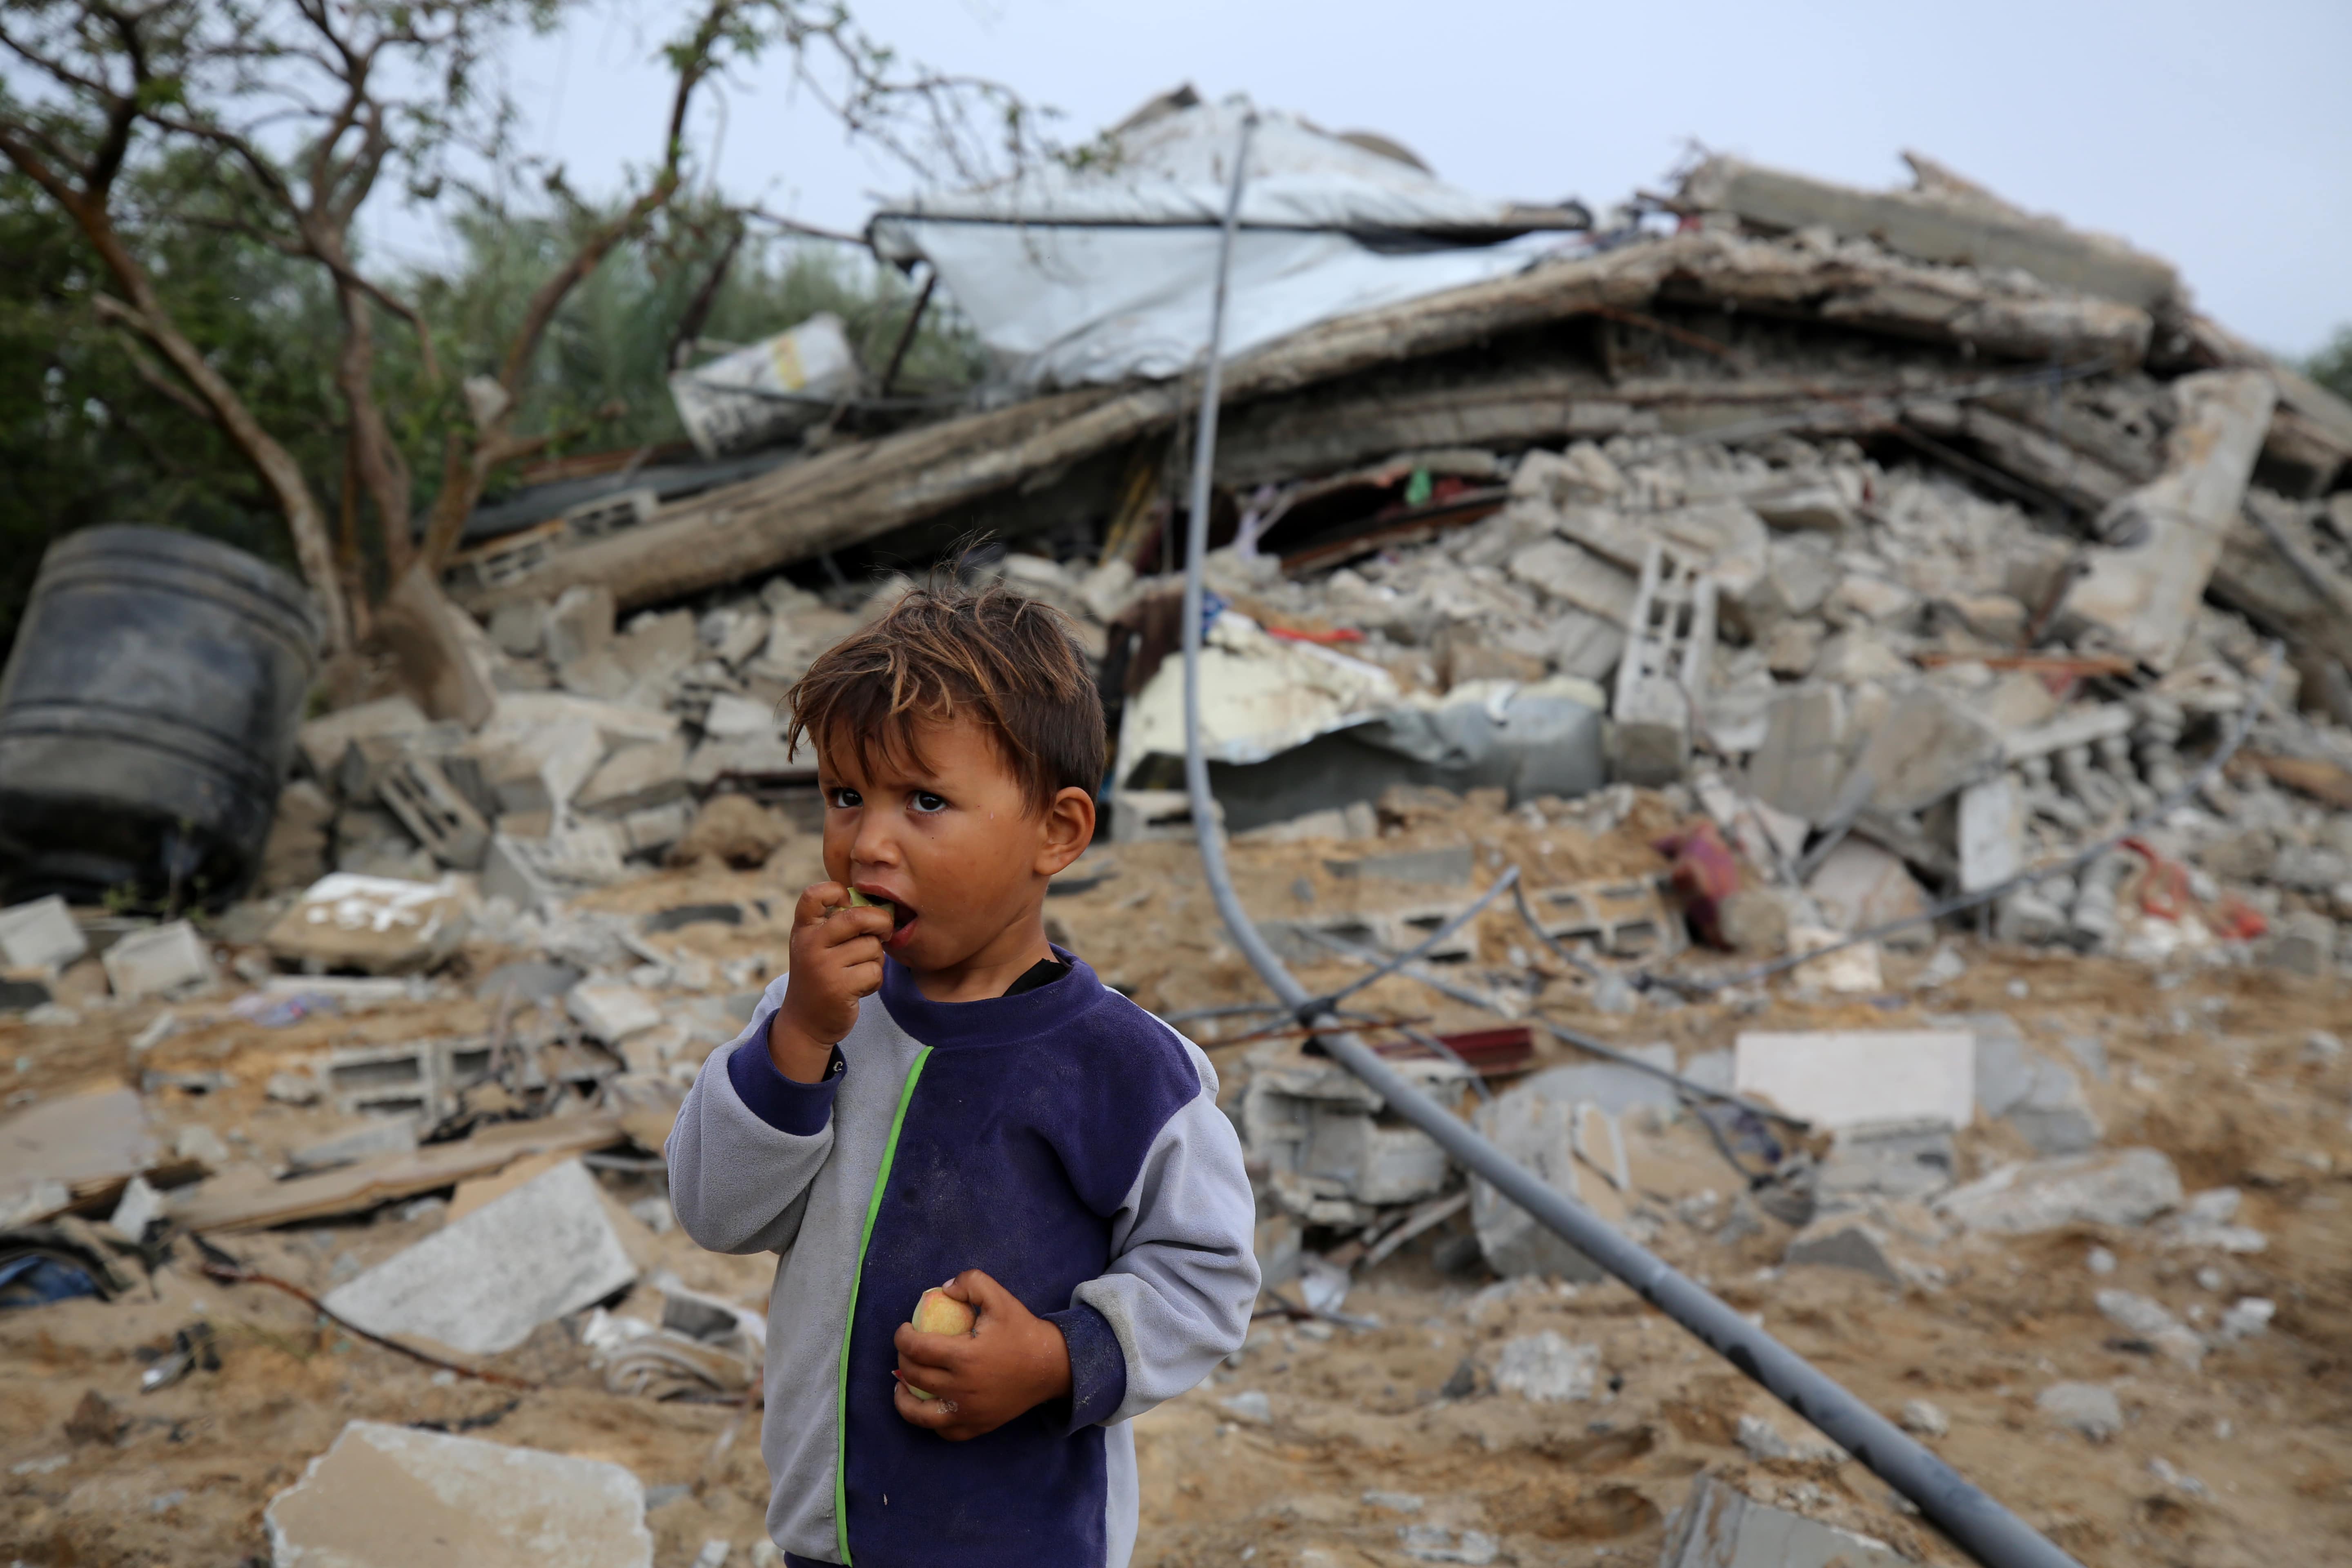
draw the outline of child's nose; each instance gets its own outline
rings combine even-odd
[[[875,866],[897,865],[899,858],[896,837],[887,813],[869,813],[863,814],[852,846],[852,859],[858,864]]]

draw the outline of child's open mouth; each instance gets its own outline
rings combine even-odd
[[[918,918],[918,912],[906,903],[874,891],[859,889],[872,899],[888,903],[893,910],[893,930],[884,940],[887,948],[898,948],[904,945]]]

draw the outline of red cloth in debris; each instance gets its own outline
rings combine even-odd
[[[1670,881],[1684,901],[1685,916],[1694,934],[1711,946],[1724,947],[1720,928],[1720,902],[1740,889],[1739,863],[1712,821],[1701,820],[1654,843],[1654,849],[1672,858]]]

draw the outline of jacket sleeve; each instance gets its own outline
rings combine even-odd
[[[1114,1218],[1112,1263],[1105,1274],[1076,1288],[1072,1310],[1053,1315],[1069,1345],[1073,1371],[1071,1427],[1129,1419],[1192,1388],[1244,1342],[1261,1281],[1254,1249],[1255,1207],[1236,1130],[1216,1103],[1214,1073],[1205,1058],[1186,1043],[1202,1079],[1202,1091],[1172,1115],[1155,1137],[1126,1202]]]
[[[665,1150],[672,1205],[681,1226],[698,1245],[716,1252],[744,1254],[789,1249],[798,1234],[809,1188],[833,1147],[832,1101],[837,1086],[840,1057],[823,1083],[801,1084],[782,1077],[766,1055],[766,1029],[783,995],[782,976],[771,984],[742,1035],[709,1055],[681,1106]]]

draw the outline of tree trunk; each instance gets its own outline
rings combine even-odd
[[[334,374],[350,419],[350,455],[361,487],[377,513],[383,538],[386,582],[399,583],[415,555],[412,535],[410,476],[390,434],[373,388],[373,353],[372,304],[362,290],[347,282],[338,285],[337,297],[344,334]]]

